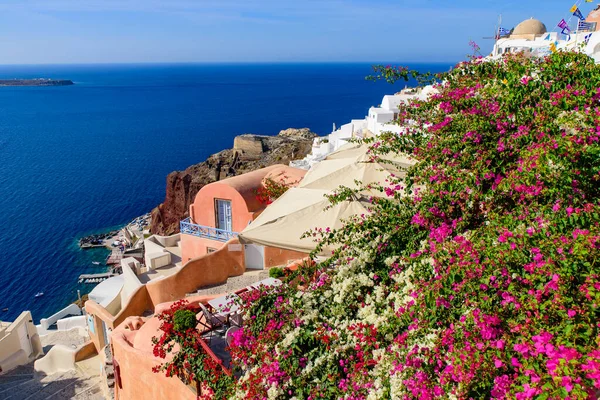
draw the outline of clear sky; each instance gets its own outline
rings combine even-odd
[[[561,18],[568,19],[574,0],[478,0],[247,0],[0,0],[0,64],[164,62],[211,62],[390,61],[408,62],[459,61],[469,52],[468,42],[475,39],[485,51],[491,50],[492,40],[481,39],[492,34],[501,13],[504,27],[511,28],[522,20],[533,16],[542,20],[551,31]],[[596,4],[582,2],[581,9],[586,15]]]

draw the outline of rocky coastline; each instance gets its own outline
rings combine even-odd
[[[179,232],[179,222],[189,216],[189,207],[199,190],[207,184],[229,177],[238,175],[275,164],[289,164],[290,161],[304,158],[311,151],[313,140],[317,135],[306,128],[297,129],[292,128],[281,131],[277,136],[270,136],[251,134],[246,134],[235,137],[233,148],[219,152],[210,156],[203,162],[193,165],[182,171],[174,171],[167,176],[166,195],[164,201],[152,211],[150,230],[152,234],[165,235],[171,235]]]

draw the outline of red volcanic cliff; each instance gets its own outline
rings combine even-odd
[[[301,129],[288,129],[280,132],[278,136],[245,135],[237,136],[234,141],[234,148],[211,155],[208,159],[200,163],[189,167],[183,171],[174,171],[167,176],[166,195],[164,202],[152,211],[152,224],[150,229],[153,234],[170,235],[179,232],[179,222],[189,216],[189,207],[199,190],[205,185],[221,179],[276,164],[288,164],[291,160],[301,159],[311,151],[313,139],[316,135],[307,128]]]

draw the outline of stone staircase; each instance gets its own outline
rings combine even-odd
[[[76,328],[66,331],[48,331],[47,334],[40,337],[43,348],[46,354],[52,346],[59,344],[64,345],[70,347],[74,349],[84,344],[87,340],[87,335],[83,329]]]
[[[208,295],[231,293],[241,289],[269,277],[269,270],[257,270],[255,271],[248,271],[241,275],[240,276],[230,277],[225,284],[224,284],[201,288],[195,292],[186,294],[187,296]]]
[[[14,369],[6,374],[0,376],[0,400],[40,400],[44,399],[61,400],[66,399],[89,400],[104,400],[100,377],[92,377],[84,376],[80,371],[76,370],[59,373],[47,376],[44,375],[40,376],[35,375],[33,369],[33,363]]]
[[[34,372],[34,361],[0,375],[0,400],[40,400],[44,399],[59,400],[69,399],[86,400],[104,400],[103,385],[102,377],[88,366],[88,359],[75,364],[75,369],[73,370],[46,375]],[[46,352],[55,344],[60,344],[72,347],[76,347],[84,342],[81,332],[73,330],[64,332],[56,331],[41,337],[42,343]]]

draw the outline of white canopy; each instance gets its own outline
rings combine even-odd
[[[330,155],[325,160],[313,165],[300,183],[299,187],[315,189],[334,190],[341,185],[355,190],[360,186],[355,182],[360,181],[361,185],[376,184],[386,185],[386,181],[392,176],[404,176],[404,170],[412,165],[414,161],[405,156],[389,155],[379,156],[377,161],[371,161],[372,157],[368,152],[369,146],[349,143]],[[372,190],[364,193],[364,195],[383,196],[381,192]]]
[[[118,296],[122,289],[124,284],[124,279],[123,275],[117,275],[109,278],[103,281],[96,286],[94,288],[89,294],[89,299],[93,300],[105,308],[109,306],[112,301]]]
[[[347,158],[353,158],[357,159],[362,156],[364,156],[367,152],[369,147],[367,145],[363,145],[354,143],[347,143],[342,146],[337,150],[328,155],[325,159],[326,160],[340,159]]]
[[[309,253],[314,250],[317,244],[315,238],[300,238],[305,232],[315,229],[340,229],[343,225],[342,220],[354,215],[369,214],[368,207],[369,203],[362,201],[345,201],[332,206],[328,199],[323,196],[330,191],[325,190],[301,188],[291,188],[263,211],[261,215],[243,230],[239,235],[240,242],[246,244],[252,243],[267,246],[292,250],[305,253]],[[334,248],[327,248],[322,251],[322,255],[329,255]]]
[[[353,159],[356,161],[368,162],[372,160],[372,155],[368,153],[372,145],[366,144],[348,143],[328,155],[324,160],[347,159]],[[376,156],[380,159],[387,160],[402,164],[413,165],[416,161],[409,156],[402,154],[384,154]]]

